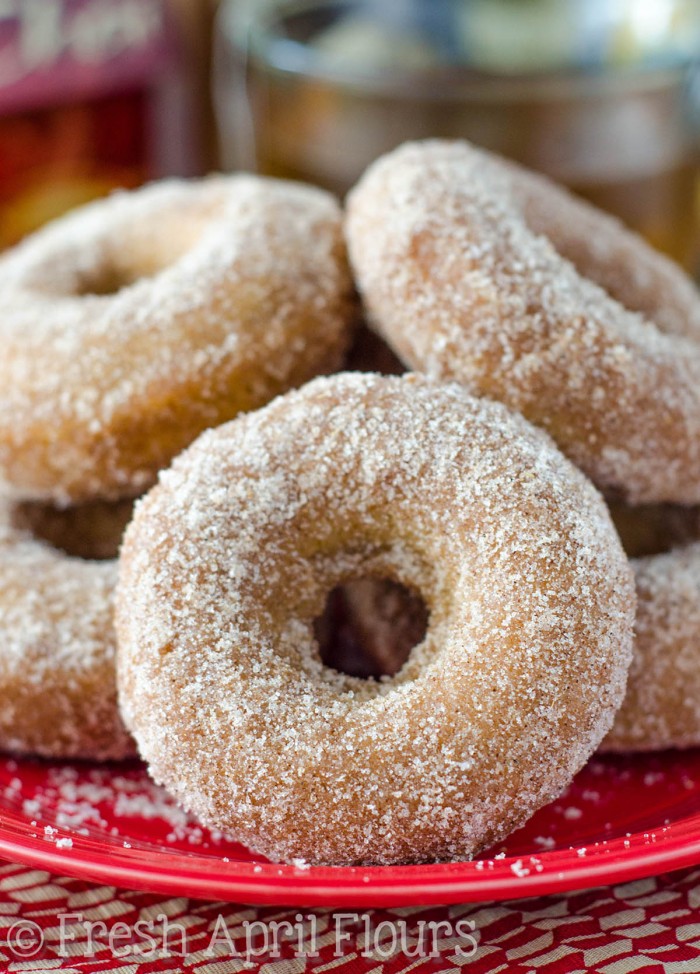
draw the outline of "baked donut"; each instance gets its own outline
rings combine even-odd
[[[116,578],[116,560],[92,562],[69,556],[37,537],[47,525],[56,538],[61,514],[0,503],[0,750],[53,758],[120,759],[135,755],[135,748],[118,715],[114,658],[113,595]],[[110,515],[99,506],[69,512],[65,517],[73,529],[76,548],[96,554],[116,551],[125,519],[125,504]],[[113,528],[112,538],[107,538],[107,525]],[[67,540],[68,532],[63,530],[59,537]]]
[[[681,270],[615,221],[546,180],[463,142],[430,141],[405,145],[373,164],[349,196],[346,232],[351,260],[370,320],[406,365],[435,378],[458,381],[475,393],[501,400],[547,430],[568,456],[603,489],[634,503],[653,501],[700,502],[700,300],[696,288]]]
[[[556,450],[549,438],[500,404],[473,399],[461,388],[420,378],[343,374],[315,381],[197,439],[138,505],[122,546],[116,608],[120,705],[152,776],[201,819],[272,859],[334,864],[420,862],[471,856],[508,833],[563,790],[606,733],[622,698],[631,654],[634,595],[631,573],[603,502],[585,477]],[[389,578],[422,595],[430,614],[425,637],[393,679],[363,681],[323,665],[313,632],[328,592],[349,579],[366,575]]]
[[[63,505],[97,498],[114,499],[141,493],[165,464],[205,428],[263,404],[277,394],[341,363],[353,315],[338,203],[328,194],[310,187],[245,174],[193,182],[168,181],[91,204],[43,228],[0,260],[0,489],[10,498],[46,500]]]
[[[621,511],[619,505],[613,511],[616,523],[622,525],[621,536],[631,552],[645,551],[644,556],[633,558],[638,604],[635,626],[635,646],[625,698],[601,749],[609,751],[641,751],[700,746],[700,542],[700,512],[696,509],[655,508]]]

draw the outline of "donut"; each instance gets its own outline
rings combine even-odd
[[[180,456],[138,506],[122,546],[116,604],[118,694],[124,718],[153,777],[200,819],[273,860],[337,864],[423,862],[470,856],[501,838],[562,791],[605,735],[622,698],[631,654],[634,594],[631,572],[603,502],[588,480],[562,456],[545,434],[499,404],[470,397],[459,385],[439,384],[418,376],[388,377],[348,373],[319,379],[202,436]],[[392,580],[421,595],[430,614],[425,635],[396,676],[379,681],[350,676],[322,663],[313,628],[330,591],[350,579],[368,575]]]
[[[404,145],[372,165],[348,197],[346,229],[350,258],[370,322],[406,365],[433,378],[459,382],[474,393],[500,400],[548,431],[563,451],[605,492],[635,504],[666,501],[692,505],[700,501],[700,300],[694,284],[682,271],[612,219],[540,177],[463,142],[431,141]]]
[[[612,727],[602,746],[602,750],[622,752],[700,746],[700,512],[696,509],[677,509],[666,507],[621,511],[618,504],[613,513],[617,524],[622,524],[621,536],[631,552],[644,551],[644,556],[632,558],[638,604],[635,626],[635,645],[625,698]]]
[[[142,493],[163,466],[203,430],[259,405],[320,372],[336,369],[342,360],[355,313],[342,236],[340,208],[330,195],[310,187],[243,174],[191,182],[168,181],[100,200],[50,224],[0,259],[0,490],[10,501],[31,499],[65,506],[99,498],[113,500]]]
[[[135,747],[119,716],[116,697],[113,599],[117,570],[116,560],[90,561],[69,555],[39,538],[43,530],[64,541],[69,535],[67,528],[58,530],[61,512],[41,511],[32,505],[18,506],[0,502],[0,749],[9,752],[67,759],[117,760],[135,756]],[[65,518],[73,530],[76,548],[99,557],[116,551],[127,515],[123,503],[114,513],[97,506],[69,512]]]

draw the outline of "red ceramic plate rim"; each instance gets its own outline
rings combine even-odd
[[[638,833],[626,839],[603,840],[592,845],[582,858],[575,849],[554,850],[537,857],[511,857],[487,861],[392,867],[303,867],[225,860],[209,855],[149,850],[150,860],[145,864],[143,849],[125,849],[121,845],[74,834],[72,848],[63,850],[33,834],[25,818],[3,809],[0,818],[0,856],[57,873],[139,890],[253,904],[341,907],[430,905],[537,896],[627,881],[700,863],[700,830],[696,817],[676,822],[657,833]]]

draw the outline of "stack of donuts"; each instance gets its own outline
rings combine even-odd
[[[87,206],[43,229],[0,259],[0,477],[0,748],[52,757],[114,759],[136,753],[116,707],[114,593],[117,577],[116,554],[135,499],[152,485],[161,469],[203,431],[263,404],[290,388],[342,364],[353,315],[339,204],[320,190],[240,175],[190,183],[165,182]]]
[[[616,222],[538,176],[460,141],[406,144],[371,166],[342,206],[320,189],[245,175],[158,184],[92,204],[46,227],[0,259],[0,747],[15,753],[109,761],[140,755],[154,779],[204,822],[274,860],[332,864],[425,862],[471,857],[504,837],[564,790],[595,750],[656,750],[700,744],[700,429],[700,295],[682,271]],[[356,635],[340,653],[339,608],[344,627]],[[358,347],[356,324],[363,315],[370,330]]]

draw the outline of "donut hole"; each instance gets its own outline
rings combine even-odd
[[[174,266],[199,243],[216,212],[211,208],[179,219],[176,213],[166,214],[145,224],[138,220],[125,229],[118,246],[110,242],[89,265],[73,260],[68,260],[70,277],[64,281],[70,294],[79,297],[107,297],[115,295],[141,281],[153,279]]]
[[[90,561],[106,561],[117,557],[124,532],[131,518],[133,507],[133,500],[115,502],[98,501],[71,508],[61,509],[34,502],[23,502],[14,507],[11,518],[13,527],[27,533],[34,539],[69,557]]]
[[[323,611],[314,621],[314,633],[324,665],[346,675],[367,679],[376,679],[393,676],[400,671],[414,647],[424,640],[428,628],[429,612],[425,602],[418,593],[391,579],[366,576],[348,581],[333,588],[328,595]]]
[[[94,269],[80,278],[75,289],[76,296],[109,296],[114,295],[143,278],[151,275],[138,273],[112,265],[105,265]]]
[[[169,268],[184,256],[197,240],[202,228],[197,228],[186,235],[179,233],[171,240],[154,242],[149,246],[150,238],[138,243],[131,241],[119,252],[105,255],[90,267],[82,267],[75,271],[76,276],[70,285],[71,294],[78,297],[107,297],[115,295],[140,281],[152,279]]]

